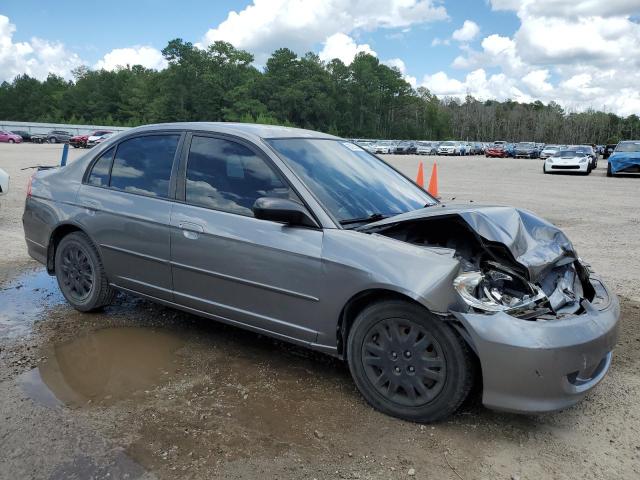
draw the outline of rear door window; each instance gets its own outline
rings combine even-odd
[[[111,147],[99,157],[97,161],[93,165],[91,172],[88,179],[88,184],[96,186],[103,186],[105,187],[109,185],[109,178],[115,147]]]
[[[131,193],[167,198],[169,194],[169,189],[172,167],[180,135],[147,135],[126,140],[118,145],[112,168],[110,184],[112,188]]]

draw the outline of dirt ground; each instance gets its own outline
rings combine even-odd
[[[508,204],[532,210],[566,230],[582,257],[589,261],[620,297],[622,308],[621,335],[610,374],[580,405],[558,413],[529,416],[508,415],[483,408],[477,390],[454,417],[434,425],[418,425],[393,419],[371,409],[357,393],[344,363],[270,339],[127,296],[100,314],[80,314],[66,305],[53,278],[27,256],[20,219],[30,170],[19,169],[38,164],[54,164],[60,159],[60,145],[0,145],[0,166],[12,175],[11,194],[0,199],[0,479],[170,478],[391,479],[417,478],[450,479],[640,479],[640,207],[640,178],[606,178],[606,160],[589,176],[543,175],[540,160],[387,156],[387,160],[413,177],[421,160],[429,177],[434,160],[438,161],[440,194],[444,201]],[[85,152],[71,149],[70,161]]]

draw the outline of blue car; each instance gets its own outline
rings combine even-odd
[[[631,141],[623,141],[618,144],[613,152],[608,159],[607,176],[610,177],[618,173],[640,173],[640,140],[635,140]]]

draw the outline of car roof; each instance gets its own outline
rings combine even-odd
[[[244,123],[222,122],[178,122],[174,123],[167,123],[146,125],[127,130],[127,133],[142,132],[149,130],[171,130],[182,129],[221,133],[239,136],[247,138],[260,138],[264,139],[283,138],[309,138],[332,139],[341,139],[339,137],[311,130],[289,127],[271,125]]]

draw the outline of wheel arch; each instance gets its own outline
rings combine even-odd
[[[46,266],[48,274],[54,274],[55,270],[55,253],[60,242],[63,238],[71,233],[80,232],[84,234],[95,244],[95,243],[89,234],[80,226],[74,223],[67,222],[57,225],[51,233],[47,249],[47,261]]]
[[[352,325],[360,312],[373,303],[389,300],[401,300],[418,305],[426,309],[425,306],[407,294],[394,290],[383,288],[371,288],[354,294],[345,304],[342,309],[338,321],[336,335],[336,342],[337,352],[340,357],[344,359],[345,351],[345,345]]]

